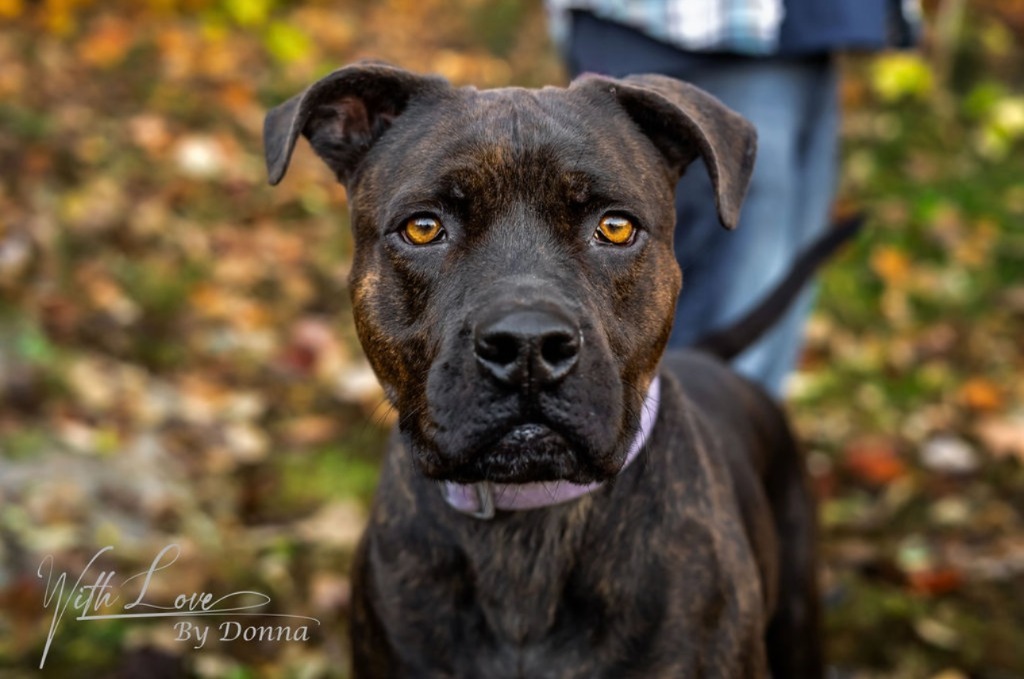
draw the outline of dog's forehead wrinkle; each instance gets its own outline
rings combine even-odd
[[[567,109],[563,90],[552,88],[553,92],[562,92],[555,102],[545,95],[548,90],[533,90],[521,88],[504,88],[480,91],[464,110],[463,134],[479,137],[492,143],[499,143],[513,151],[519,150],[528,151],[541,146],[560,146],[558,157],[566,158],[565,151],[574,151],[569,146],[584,148],[593,141],[594,134],[589,126],[579,124],[579,117]]]
[[[639,203],[652,179],[660,179],[657,163],[644,156],[645,148],[623,138],[621,124],[633,125],[628,119],[613,125],[567,106],[564,90],[551,90],[554,98],[538,95],[547,92],[515,89],[470,91],[457,108],[456,125],[449,120],[436,121],[436,111],[425,112],[400,139],[405,150],[400,163],[388,173],[394,180],[408,177],[408,182],[393,182],[403,201],[456,200],[469,204],[499,197],[528,196],[538,203],[550,203],[553,195],[563,204],[582,204],[592,199],[621,203],[627,206]],[[409,168],[434,167],[432,172],[408,172]]]

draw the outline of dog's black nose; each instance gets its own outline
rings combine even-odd
[[[544,310],[529,309],[513,311],[479,324],[475,329],[474,348],[477,360],[486,373],[507,386],[537,388],[553,385],[563,379],[577,363],[581,342],[581,336],[578,327],[560,313]]]

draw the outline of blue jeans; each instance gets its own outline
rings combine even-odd
[[[758,155],[737,230],[729,233],[719,225],[709,177],[700,160],[693,164],[679,183],[676,196],[677,220],[674,248],[683,271],[683,289],[677,307],[670,347],[688,346],[710,331],[724,327],[755,306],[787,272],[801,249],[826,227],[836,181],[838,134],[837,72],[829,55],[806,57],[748,57],[732,55],[688,53],[652,39],[632,29],[598,19],[586,13],[574,13],[567,58],[572,75],[591,71],[619,78],[634,73],[659,73],[688,81],[708,91],[752,122],[758,130]],[[772,394],[780,397],[786,376],[793,370],[801,350],[803,329],[813,301],[814,287],[810,285],[779,322],[734,362],[737,370],[763,385]]]

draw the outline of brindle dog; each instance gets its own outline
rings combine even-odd
[[[476,90],[375,62],[341,68],[267,114],[265,144],[271,184],[281,180],[301,134],[347,188],[356,249],[350,279],[357,329],[367,356],[400,417],[355,566],[352,639],[356,677],[564,678],[573,677],[816,677],[822,675],[814,547],[815,519],[804,466],[785,418],[773,400],[706,352],[664,353],[682,280],[673,251],[673,188],[690,162],[702,157],[712,179],[721,223],[734,228],[753,165],[756,141],[752,126],[707,93],[660,75],[612,79],[587,75],[566,88]],[[540,481],[552,500],[532,509],[491,510],[493,488],[512,494]],[[454,494],[469,488],[480,500],[472,511],[458,509]],[[652,430],[640,427],[644,408],[658,407]]]

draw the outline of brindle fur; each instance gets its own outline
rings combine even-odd
[[[815,677],[821,674],[814,561],[814,515],[802,463],[785,418],[769,397],[706,354],[663,353],[682,278],[672,250],[674,186],[690,162],[701,156],[710,170],[722,223],[734,227],[753,163],[755,139],[751,126],[704,92],[664,77],[644,76],[618,81],[592,76],[563,88],[477,90],[379,64],[359,64],[339,70],[269,113],[264,131],[271,182],[282,179],[297,137],[303,134],[348,190],[356,246],[351,278],[356,326],[368,358],[400,416],[355,566],[352,637],[356,677],[767,677]],[[537,308],[578,333],[581,346],[566,377],[541,384],[531,375],[513,389],[489,377],[475,354],[474,334],[492,318]],[[572,502],[480,520],[451,509],[438,492],[438,480],[476,482],[486,479],[508,482],[540,480],[607,481],[599,490]],[[639,459],[620,473],[651,379],[662,374],[662,403],[651,439]],[[607,212],[630,215],[640,230],[629,248],[594,243],[594,225]],[[425,212],[439,216],[448,234],[444,241],[419,248],[403,241],[398,232],[406,219]],[[540,422],[554,432],[537,451],[501,437],[525,422]]]

